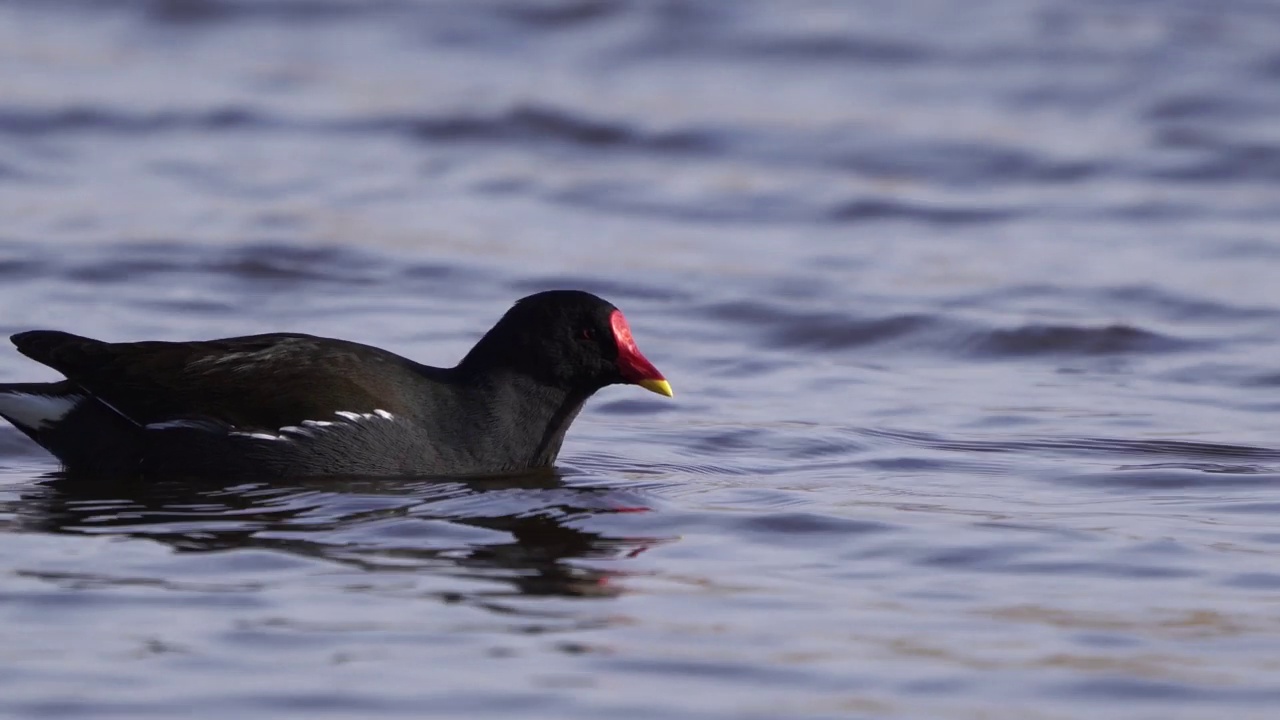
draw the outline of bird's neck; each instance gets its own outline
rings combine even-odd
[[[465,383],[480,409],[479,417],[484,427],[478,429],[485,445],[479,452],[492,454],[491,459],[500,459],[513,470],[550,466],[556,460],[568,429],[593,391],[568,389],[546,385],[518,372],[491,369],[467,374]]]

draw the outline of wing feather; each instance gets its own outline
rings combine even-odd
[[[143,426],[186,418],[207,419],[238,428],[270,430],[333,417],[336,411],[370,413],[380,409],[398,414],[407,411],[402,390],[415,364],[395,354],[360,344],[300,334],[257,335],[198,342],[160,342],[109,343],[56,331],[30,331],[11,337],[19,352],[63,373],[69,380]]]

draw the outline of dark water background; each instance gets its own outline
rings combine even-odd
[[[433,364],[452,364],[516,296],[552,286],[596,290],[625,309],[644,351],[673,380],[674,402],[625,387],[603,391],[573,427],[556,474],[498,481],[78,487],[46,479],[53,461],[6,425],[0,440],[0,715],[28,718],[943,718],[947,719],[1274,718],[1280,697],[1280,4],[1245,0],[681,1],[12,0],[0,3],[0,331],[55,327],[110,339],[188,339],[277,330],[314,332],[377,344]],[[54,373],[5,351],[0,381],[53,380]]]

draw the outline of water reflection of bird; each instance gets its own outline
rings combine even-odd
[[[574,526],[592,517],[640,509],[626,506],[613,489],[569,486],[555,470],[536,473],[462,480],[347,478],[273,484],[158,478],[134,482],[88,482],[81,478],[53,477],[36,485],[2,511],[14,514],[16,529],[55,533],[124,535],[162,542],[181,552],[207,552],[254,548],[320,559],[371,572],[411,570],[504,583],[511,589],[453,593],[442,599],[487,604],[512,595],[615,596],[623,591],[614,578],[624,573],[592,566],[589,561],[626,559],[665,539],[615,536]],[[475,530],[492,531],[477,539]]]

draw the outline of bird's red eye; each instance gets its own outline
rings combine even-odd
[[[584,328],[580,334],[582,339],[591,341],[595,339],[595,331],[590,328]]]

